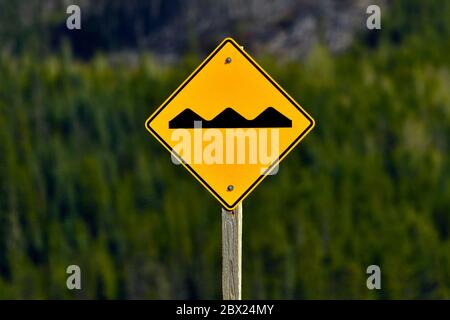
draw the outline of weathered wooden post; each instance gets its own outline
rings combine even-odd
[[[241,271],[242,262],[242,202],[233,210],[229,211],[225,209],[222,209],[222,254],[223,258],[222,273],[222,280],[223,300],[241,300],[241,292],[242,270]]]

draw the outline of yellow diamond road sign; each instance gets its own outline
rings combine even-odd
[[[146,121],[146,127],[172,154],[172,160],[181,164],[229,210],[234,209],[265,177],[277,171],[279,162],[314,128],[314,120],[231,38],[226,38],[206,59]]]

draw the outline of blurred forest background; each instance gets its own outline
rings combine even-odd
[[[169,153],[144,129],[144,121],[224,37],[233,36],[315,119],[318,125],[281,165],[279,174],[268,178],[244,202],[243,263],[243,298],[292,299],[357,299],[450,298],[450,1],[427,0],[371,1],[304,0],[250,1],[180,1],[22,1],[0,0],[0,299],[93,298],[161,299],[180,298],[221,298],[221,219],[219,203],[183,168],[172,165]],[[382,30],[366,30],[367,4],[376,3],[382,7]],[[82,269],[82,291],[66,289],[66,266],[77,263]],[[382,291],[366,289],[366,267],[377,263],[382,269]],[[66,6],[73,3],[81,6],[82,31],[66,29]]]

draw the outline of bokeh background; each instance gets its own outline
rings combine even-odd
[[[371,1],[293,0],[194,0],[112,1],[0,0],[0,299],[92,299],[221,299],[221,213],[219,203],[184,169],[171,163],[169,153],[144,129],[144,121],[224,37],[232,36],[316,119],[317,127],[282,163],[278,175],[269,177],[244,202],[243,263],[243,298],[292,299],[450,299],[450,1],[426,0]],[[66,289],[66,266],[77,263],[82,269],[82,291]],[[382,267],[382,290],[368,291],[366,268],[373,263]],[[66,7],[74,3],[81,7],[82,30],[66,29]],[[382,30],[366,29],[367,5],[376,4],[382,8]]]

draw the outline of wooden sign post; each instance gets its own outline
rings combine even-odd
[[[222,205],[222,209],[223,299],[241,300],[242,201],[269,175],[273,174],[278,165],[297,144],[311,131],[315,124],[313,118],[281,88],[235,40],[226,37],[219,45],[165,101],[145,122],[146,129],[171,153],[173,161],[184,166]]]
[[[233,210],[229,211],[225,209],[222,209],[222,254],[223,258],[222,273],[222,280],[223,300],[241,300],[241,288],[242,272],[241,268],[242,264],[242,202]]]

